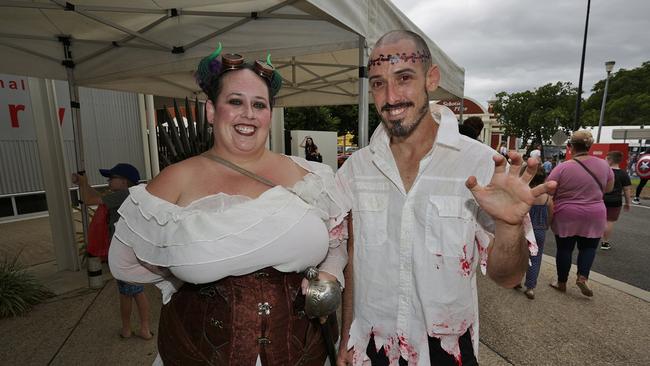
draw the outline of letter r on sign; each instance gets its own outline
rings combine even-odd
[[[14,128],[19,128],[18,112],[26,110],[25,109],[25,105],[17,104],[19,105],[9,104],[9,111],[11,122],[11,127]]]

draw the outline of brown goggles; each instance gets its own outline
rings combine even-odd
[[[230,70],[237,70],[243,68],[245,64],[245,60],[243,56],[238,54],[223,54],[222,57],[222,63],[223,67],[222,72],[226,72]],[[260,60],[256,60],[253,66],[253,71],[265,79],[271,81],[275,70],[273,66]]]

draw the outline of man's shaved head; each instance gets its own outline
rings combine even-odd
[[[426,41],[421,36],[414,32],[406,30],[393,30],[383,35],[376,43],[373,49],[373,54],[375,49],[388,45],[392,45],[403,40],[411,40],[415,45],[415,50],[420,52],[429,56],[421,59],[425,72],[431,67],[432,63],[430,56],[431,54]]]

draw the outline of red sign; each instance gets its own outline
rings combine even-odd
[[[486,111],[480,105],[469,99],[465,98],[463,101],[463,114],[486,114]],[[451,109],[455,114],[460,115],[461,100],[440,100],[437,104],[445,106]]]
[[[607,154],[612,151],[619,151],[623,154],[623,158],[620,164],[619,163],[619,168],[624,170],[627,169],[629,156],[628,147],[628,143],[596,143],[591,146],[589,151],[589,155],[601,158],[602,159],[606,159]]]
[[[650,154],[645,154],[641,156],[637,162],[636,167],[636,171],[638,176],[643,179],[650,179]]]

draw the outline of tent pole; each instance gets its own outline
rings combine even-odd
[[[155,122],[155,116],[154,97],[150,94],[145,95],[145,105],[147,120],[148,135],[149,139],[149,151],[151,170],[151,178],[152,178],[158,175],[160,171],[158,149],[157,134]]]
[[[272,112],[271,133],[271,150],[277,153],[283,154],[285,150],[284,143],[284,107],[274,107]]]
[[[359,35],[359,87],[358,85],[359,93],[358,118],[359,117],[358,126],[359,135],[357,140],[359,149],[368,145],[369,137],[368,114],[369,116],[368,91],[368,71],[367,67],[368,59],[368,50],[365,37]]]
[[[150,150],[149,145],[147,116],[146,112],[145,95],[141,93],[138,93],[138,108],[140,120],[141,137],[142,141],[144,161],[145,167],[145,173],[144,177],[147,181],[152,178],[151,169],[151,160],[149,152]]]
[[[71,44],[70,37],[60,36],[59,39],[63,46],[64,54],[64,59],[62,62],[66,69],[67,78],[70,98],[71,116],[75,147],[76,169],[79,174],[85,174],[85,161],[83,143],[83,138],[80,114],[79,91],[75,79],[73,70],[75,66],[70,48]],[[88,244],[88,212],[86,203],[80,200],[80,206],[82,223],[83,237],[84,243]]]

